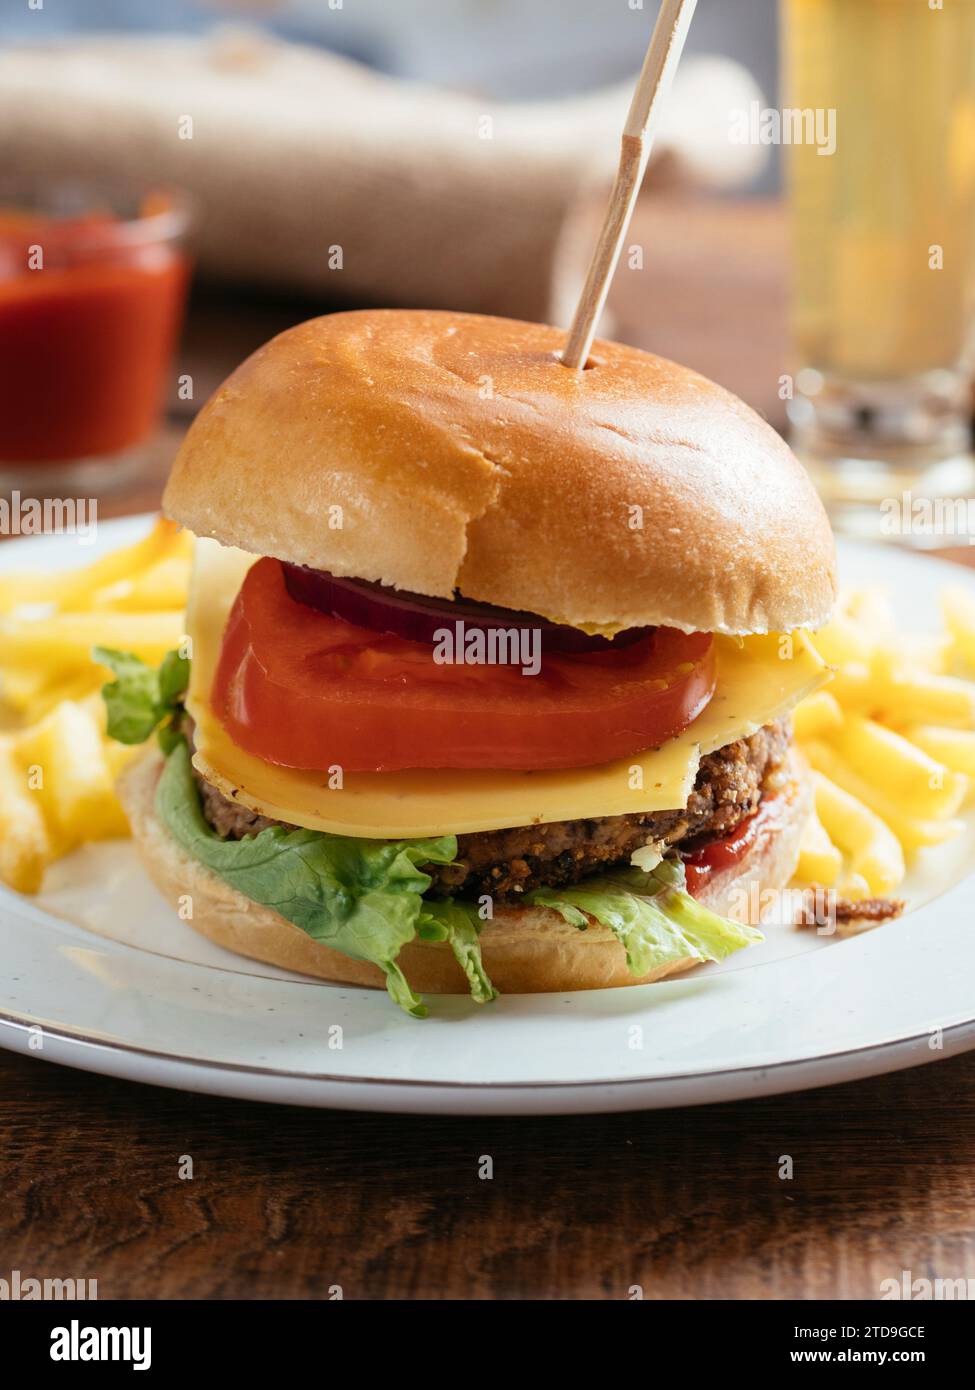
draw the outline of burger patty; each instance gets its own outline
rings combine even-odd
[[[757,808],[763,793],[782,783],[790,740],[790,729],[786,721],[778,721],[703,757],[686,809],[582,819],[459,835],[455,864],[422,866],[432,879],[431,896],[488,894],[494,899],[511,899],[534,888],[571,885],[595,872],[628,863],[634,850],[649,845],[695,849],[708,839],[728,833]],[[232,840],[254,835],[276,823],[229,799],[196,772],[205,817],[218,834]]]
[[[430,895],[462,893],[508,899],[535,888],[572,885],[594,872],[628,864],[634,851],[647,845],[696,848],[706,840],[729,832],[757,808],[764,790],[782,779],[791,736],[787,722],[765,726],[749,738],[736,741],[703,758],[686,809],[581,819],[458,836],[457,863],[424,867],[434,880]]]

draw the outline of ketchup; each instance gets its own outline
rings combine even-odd
[[[766,839],[780,827],[791,798],[785,790],[769,795],[765,795],[756,811],[726,833],[683,857],[688,892],[696,897],[715,874],[734,867],[762,839]]]
[[[188,261],[170,239],[130,235],[137,223],[124,223],[107,212],[62,219],[27,212],[0,211],[0,461],[39,463],[109,456],[144,441],[156,427],[188,282]]]

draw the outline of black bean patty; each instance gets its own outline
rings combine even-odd
[[[788,723],[780,721],[767,725],[748,738],[738,740],[702,758],[695,785],[685,809],[576,820],[459,835],[455,864],[423,866],[433,880],[430,896],[490,894],[494,899],[510,899],[535,887],[570,885],[597,871],[628,863],[634,850],[649,844],[696,848],[710,838],[727,833],[757,808],[764,790],[770,789],[781,779],[790,741]],[[196,773],[205,815],[212,827],[225,838],[240,839],[278,823],[256,814],[227,797]]]
[[[634,850],[649,844],[695,848],[706,840],[730,831],[757,808],[764,788],[782,768],[791,739],[788,725],[776,722],[703,758],[687,809],[582,819],[458,836],[457,864],[425,867],[435,880],[430,893],[488,894],[502,900],[537,887],[570,885],[597,871],[628,863]]]

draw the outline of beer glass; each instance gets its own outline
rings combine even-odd
[[[912,489],[919,494],[971,491],[972,341],[975,254],[975,0],[782,0],[783,130],[814,135],[789,144],[784,153],[794,264],[793,327],[797,371],[789,407],[794,445],[813,473],[835,518],[856,530],[872,530],[882,498]],[[833,141],[814,138],[832,124]]]

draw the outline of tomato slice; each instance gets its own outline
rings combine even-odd
[[[536,770],[581,767],[631,755],[658,746],[688,726],[712,697],[715,677],[711,636],[659,629],[627,647],[583,654],[543,655],[538,675],[523,675],[521,665],[439,664],[430,645],[372,631],[312,609],[289,596],[279,560],[262,558],[249,571],[228,620],[212,694],[213,709],[236,744],[269,763],[314,770],[391,771],[411,768]]]

